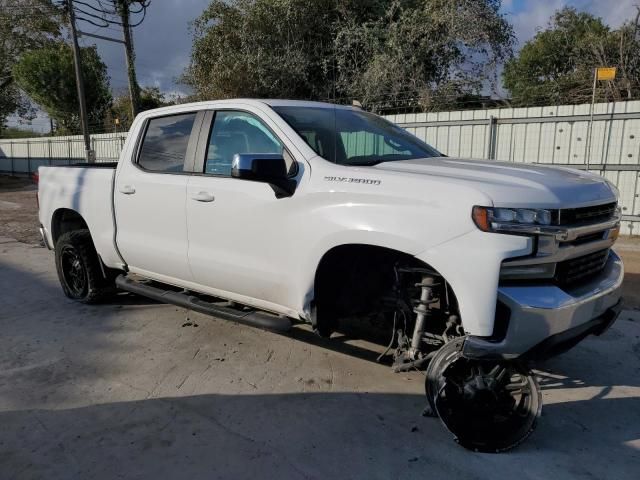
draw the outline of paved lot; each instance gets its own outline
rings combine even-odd
[[[540,373],[545,405],[539,428],[526,443],[512,453],[493,455],[471,453],[457,446],[437,420],[419,416],[425,402],[421,373],[395,374],[361,352],[364,342],[335,342],[333,351],[303,330],[288,338],[125,295],[105,306],[81,306],[63,298],[53,268],[52,255],[43,248],[0,237],[0,478],[319,478],[516,478],[520,479],[595,478],[637,479],[640,468],[640,311],[628,311],[606,336],[589,339],[566,355],[548,363]]]

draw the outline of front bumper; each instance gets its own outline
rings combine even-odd
[[[624,270],[621,259],[611,251],[604,269],[596,278],[575,288],[563,289],[554,285],[510,286],[499,287],[498,298],[509,310],[508,326],[502,339],[497,340],[484,337],[468,336],[463,347],[463,353],[467,358],[482,359],[514,359],[518,358],[533,360],[549,357],[560,353],[572,347],[589,334],[602,334],[616,319],[622,307],[621,293]]]

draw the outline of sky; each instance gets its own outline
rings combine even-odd
[[[634,4],[640,5],[639,0],[502,0],[502,11],[513,25],[518,41],[520,45],[533,37],[537,30],[545,27],[553,13],[567,5],[572,6],[581,11],[586,11],[600,17],[611,27],[615,28],[634,16],[636,11]]]
[[[152,0],[144,22],[134,29],[134,45],[136,53],[136,69],[139,83],[143,86],[157,86],[165,93],[183,95],[189,92],[186,86],[179,84],[178,78],[189,63],[192,40],[190,24],[204,9],[210,0]],[[569,5],[602,17],[607,24],[614,28],[633,16],[635,12],[634,4],[640,4],[639,0],[502,0],[502,12],[513,25],[519,46],[534,36],[536,31],[545,27],[553,13],[564,6]],[[113,90],[117,93],[126,91],[127,80],[123,45],[85,37],[80,40],[82,45],[96,44],[103,61],[107,64]],[[102,29],[86,24],[80,24],[79,28],[85,32],[120,38],[122,33],[115,29]],[[29,128],[41,131],[48,131],[49,119],[42,114],[34,120]],[[16,124],[17,119],[12,118],[8,124]]]

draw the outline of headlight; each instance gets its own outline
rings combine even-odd
[[[475,224],[482,230],[487,232],[496,231],[504,231],[511,225],[515,226],[514,231],[519,226],[547,226],[551,225],[552,217],[550,210],[538,209],[514,208],[504,208],[486,207],[474,206],[472,216]]]

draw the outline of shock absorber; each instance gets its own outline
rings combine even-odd
[[[421,344],[425,329],[432,317],[432,311],[431,306],[439,301],[435,293],[436,288],[440,285],[432,276],[423,274],[421,282],[414,285],[421,288],[421,295],[413,310],[416,315],[416,321],[411,341],[409,353],[409,357],[414,360],[418,359]]]

